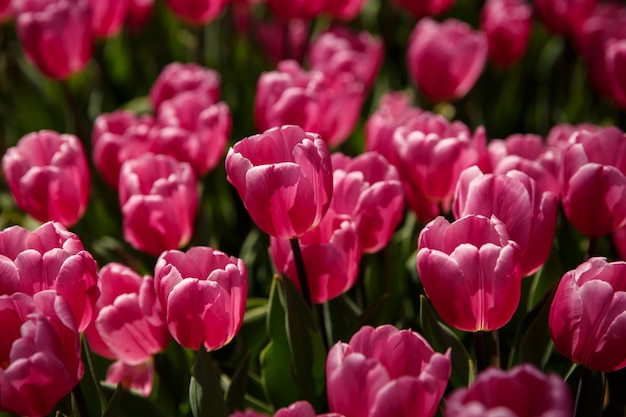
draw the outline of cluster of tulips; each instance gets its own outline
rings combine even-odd
[[[25,55],[20,65],[62,83],[68,101],[66,111],[79,119],[67,84],[87,70],[98,43],[128,29],[138,33],[160,14],[179,18],[186,27],[203,28],[228,19],[240,38],[255,37],[268,66],[254,76],[254,99],[244,111],[222,78],[229,76],[203,64],[171,60],[150,83],[140,110],[121,104],[88,118],[89,132],[62,133],[51,128],[20,134],[3,150],[2,171],[1,207],[19,215],[0,217],[0,416],[119,415],[142,412],[216,417],[288,417],[577,416],[624,415],[626,352],[626,137],[617,120],[554,122],[544,136],[512,130],[503,138],[491,137],[489,127],[456,117],[454,102],[470,96],[488,64],[505,73],[525,59],[535,22],[576,50],[597,95],[619,114],[626,108],[626,7],[613,2],[544,0],[488,0],[480,3],[477,27],[448,16],[463,0],[395,0],[392,5],[374,0],[166,0],[167,9],[152,0],[0,0],[0,25],[15,25],[15,40]],[[354,24],[369,8],[393,11],[409,22],[401,58],[412,85],[395,92],[380,80],[394,68],[384,61],[386,40]],[[241,246],[234,249],[202,230],[217,207],[238,220],[228,223]],[[101,220],[107,229],[116,252],[112,256],[94,234]],[[253,120],[254,131],[237,137],[242,120]],[[194,46],[210,50],[206,34],[200,31]],[[424,106],[414,105],[416,91]],[[461,108],[475,108],[468,99]]]

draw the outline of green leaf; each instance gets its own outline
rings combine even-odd
[[[443,353],[450,347],[451,353],[452,371],[450,379],[452,386],[456,388],[467,386],[475,379],[476,371],[474,361],[462,343],[458,338],[449,328],[438,321],[432,308],[425,296],[420,296],[420,313],[421,325],[424,337],[428,340],[434,350]]]
[[[148,416],[155,417],[166,417],[166,416],[159,403],[158,405],[142,395],[132,390],[123,388],[119,398],[120,403],[118,416],[125,417]],[[118,387],[107,384],[103,384],[103,390],[107,396],[113,397]]]
[[[116,417],[120,416],[120,409],[122,393],[123,392],[121,383],[118,384],[101,417]]]
[[[537,306],[526,315],[521,324],[519,333],[520,335],[518,346],[519,352],[519,363],[530,363],[542,370],[544,366],[544,361],[551,348],[551,338],[548,323],[549,314],[554,294],[552,290],[539,302]],[[510,355],[513,360],[515,355]]]
[[[605,391],[606,377],[604,373],[597,371],[593,371],[579,364],[567,377],[566,380],[575,399],[575,417],[599,417],[603,414],[602,412],[605,396]]]
[[[548,258],[540,270],[534,276],[528,300],[528,308],[529,310],[536,306],[556,285],[564,274],[563,268],[559,259],[558,254],[554,247],[553,248]]]
[[[226,396],[226,403],[229,415],[236,410],[243,410],[245,406],[245,398],[247,382],[247,375],[251,354],[248,352],[233,375]]]
[[[192,412],[195,417],[228,417],[227,408],[220,382],[220,373],[216,365],[202,344],[197,353],[196,359],[192,373],[189,389],[189,399]]]

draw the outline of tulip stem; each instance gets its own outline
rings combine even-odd
[[[479,373],[486,368],[487,364],[485,354],[485,348],[484,331],[478,331],[474,333],[474,349],[476,364],[477,373]]]
[[[584,393],[587,391],[591,377],[591,369],[585,366],[581,366],[581,370],[579,380],[576,396],[575,402],[574,415],[576,417],[584,417],[583,414],[586,410],[585,397]]]
[[[78,416],[83,417],[87,417],[89,415],[85,397],[79,382],[72,390],[72,411],[77,410]]]
[[[102,412],[107,408],[108,402],[103,390],[96,373],[91,352],[86,336],[83,335],[82,338],[83,348],[85,359],[87,363],[87,367],[89,371],[91,378],[96,388],[100,402]],[[83,415],[81,412],[81,416]]]
[[[305,268],[304,261],[300,247],[298,238],[294,238],[289,240],[290,241],[299,282],[302,295],[308,307],[311,308],[312,305],[310,291]]]
[[[195,58],[197,64],[203,66],[205,65],[205,47],[206,25],[202,24],[197,27],[196,31]]]

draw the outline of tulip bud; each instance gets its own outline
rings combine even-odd
[[[89,0],[92,13],[92,17],[91,24],[94,35],[101,37],[112,37],[118,33],[125,21],[127,13],[131,0]]]
[[[510,65],[521,58],[525,52],[532,28],[532,8],[523,0],[488,0],[481,11],[481,27],[487,37],[490,59],[497,65],[504,67]]]

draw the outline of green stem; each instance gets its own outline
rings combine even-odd
[[[72,390],[72,414],[75,414],[74,410],[78,410],[78,416],[83,417],[88,417],[89,414],[85,397],[79,382]]]
[[[204,66],[205,64],[205,49],[206,25],[199,25],[196,29],[195,59],[197,64]]]
[[[304,261],[300,247],[298,238],[294,238],[289,240],[290,241],[299,282],[302,295],[308,307],[311,308],[312,304],[311,297]]]
[[[88,344],[87,338],[83,335],[82,337],[83,347],[85,358],[87,363],[87,367],[92,380],[96,388],[100,402],[101,410],[105,410],[108,404],[108,402],[98,378],[93,364],[93,360],[90,348]],[[81,416],[83,415],[81,411]]]
[[[584,417],[583,414],[586,408],[585,396],[585,392],[587,391],[591,377],[591,369],[585,366],[581,366],[581,370],[580,375],[576,396],[574,412],[574,417]]]

